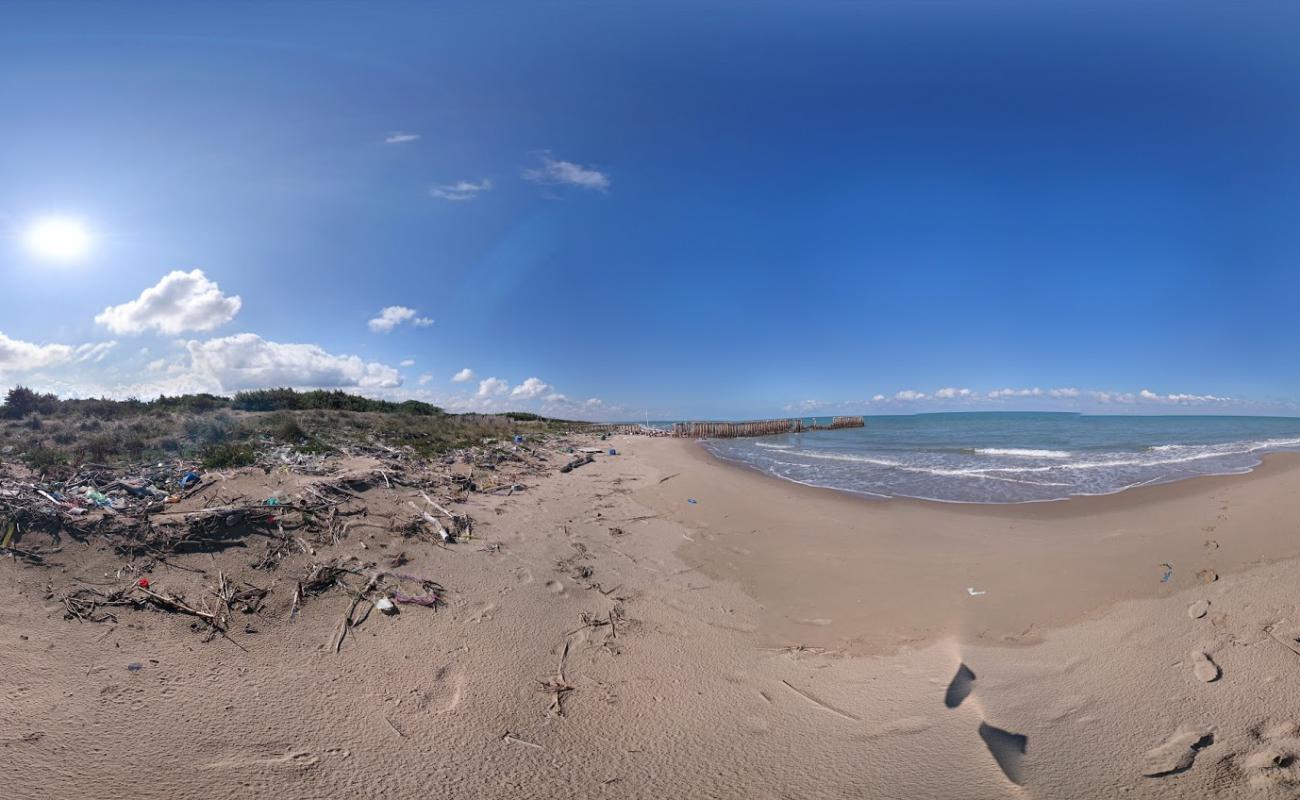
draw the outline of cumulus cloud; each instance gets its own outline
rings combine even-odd
[[[1058,388],[1054,388],[1049,390],[1048,394],[1053,397],[1062,398],[1077,398],[1081,394],[1079,389],[1072,387],[1062,387]]]
[[[402,306],[390,306],[382,309],[377,316],[368,322],[368,326],[372,332],[381,333],[389,333],[399,325],[408,322],[416,327],[426,327],[433,324],[433,320],[426,317],[420,317],[415,309]]]
[[[877,394],[872,397],[872,402],[884,402],[887,398],[882,394]]]
[[[429,189],[431,196],[441,199],[456,202],[471,200],[483,193],[489,191],[494,187],[490,179],[485,178],[477,183],[463,180],[452,184],[444,184],[435,186]]]
[[[510,387],[507,382],[495,377],[489,377],[479,383],[479,388],[476,397],[482,399],[499,396],[506,393]]]
[[[75,349],[67,345],[55,344],[40,345],[11,338],[0,332],[0,373],[46,368],[68,362],[74,357]]]
[[[544,153],[541,166],[524,170],[522,174],[525,179],[535,183],[546,185],[565,185],[602,192],[608,191],[612,183],[607,174],[572,162],[555,159]]]
[[[934,394],[935,397],[941,399],[948,399],[965,398],[971,396],[972,391],[967,388],[944,387],[938,390]]]
[[[400,144],[414,142],[421,138],[421,134],[397,131],[388,135],[384,140],[386,144]]]
[[[609,404],[599,398],[591,397],[584,400],[574,400],[561,393],[552,393],[544,396],[541,408],[543,413],[573,419],[603,420],[614,419],[627,414],[623,406]]]
[[[468,382],[473,380],[477,377],[473,370],[469,368],[464,368],[459,371],[453,376],[451,380],[458,383]]]
[[[925,399],[927,395],[925,393],[913,390],[901,390],[903,391],[896,392],[893,399],[899,401],[913,401]]]
[[[400,386],[402,381],[397,369],[377,362],[366,362],[357,356],[334,355],[313,344],[289,344],[267,341],[251,332],[202,341],[189,341],[186,346],[191,358],[191,371],[197,377],[210,382],[224,392],[283,386],[298,388],[382,389]]]
[[[514,387],[511,392],[511,398],[530,399],[536,398],[547,392],[551,387],[536,377],[530,377],[520,384]]]
[[[123,304],[109,307],[94,318],[96,322],[121,335],[137,335],[152,329],[170,335],[186,332],[211,330],[233,319],[243,305],[240,296],[224,296],[217,283],[207,279],[202,270],[196,269],[189,272],[173,271],[162,278],[158,284],[143,291],[138,298]]]

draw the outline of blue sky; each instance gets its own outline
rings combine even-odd
[[[335,386],[382,396],[423,398],[457,409],[526,408],[589,417],[753,416],[794,412],[1055,408],[1123,412],[1300,412],[1300,339],[1293,306],[1300,295],[1300,12],[1289,4],[996,2],[936,3],[275,3],[6,4],[0,12],[0,275],[0,380],[80,395],[236,390],[257,385]],[[52,217],[82,224],[90,240],[80,257],[59,259],[32,241],[33,230]]]

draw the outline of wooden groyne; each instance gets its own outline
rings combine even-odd
[[[762,436],[820,430],[865,427],[865,422],[862,416],[837,416],[827,425],[807,422],[804,418],[793,418],[735,422],[687,422],[675,423],[672,430],[672,435],[681,438],[728,438]]]
[[[791,418],[733,422],[729,421],[699,421],[674,423],[671,429],[651,427],[647,425],[620,423],[587,425],[584,430],[591,433],[613,435],[671,436],[681,438],[730,438],[764,436],[820,430],[866,427],[863,416],[834,416],[828,425],[804,418]]]

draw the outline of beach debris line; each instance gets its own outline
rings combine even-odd
[[[405,605],[436,609],[442,602],[443,588],[435,581],[401,572],[410,559],[402,552],[374,555],[378,563],[329,555],[327,550],[364,531],[377,530],[445,545],[473,538],[473,519],[454,505],[474,494],[523,492],[527,479],[554,472],[576,459],[588,464],[609,449],[585,447],[593,440],[585,428],[577,433],[530,435],[528,445],[490,439],[431,457],[418,454],[412,445],[391,446],[373,438],[340,442],[334,451],[301,452],[268,436],[247,446],[251,463],[208,470],[182,457],[159,462],[76,463],[45,471],[0,458],[0,553],[25,567],[50,568],[68,539],[121,560],[106,571],[109,583],[91,585],[74,577],[54,575],[46,585],[46,598],[60,603],[67,621],[118,623],[123,613],[158,611],[189,617],[206,640],[236,636],[258,632],[252,624],[235,624],[238,614],[262,614],[274,592],[283,592],[291,624],[318,595],[339,592],[351,596],[327,646],[338,653],[373,610],[396,615]],[[281,571],[293,569],[290,581],[242,579],[238,570]],[[355,542],[363,550],[390,545],[371,534]],[[617,636],[618,615],[605,621],[612,636]],[[590,567],[578,566],[574,578],[590,578]],[[153,574],[163,564],[169,571],[165,580]],[[481,550],[495,555],[502,547],[489,544]],[[572,455],[578,447],[593,451]]]

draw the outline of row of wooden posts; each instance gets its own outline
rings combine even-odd
[[[865,422],[862,416],[837,416],[832,418],[830,424],[808,423],[802,418],[792,418],[734,422],[677,422],[668,430],[637,424],[593,424],[586,429],[591,432],[612,435],[633,435],[672,436],[682,438],[728,438],[773,435],[819,430],[865,427]]]
[[[801,418],[774,419],[738,422],[687,422],[675,423],[671,431],[674,436],[682,438],[728,438],[771,435],[818,430],[865,427],[865,422],[862,416],[838,416],[832,418],[830,425],[808,424]]]

